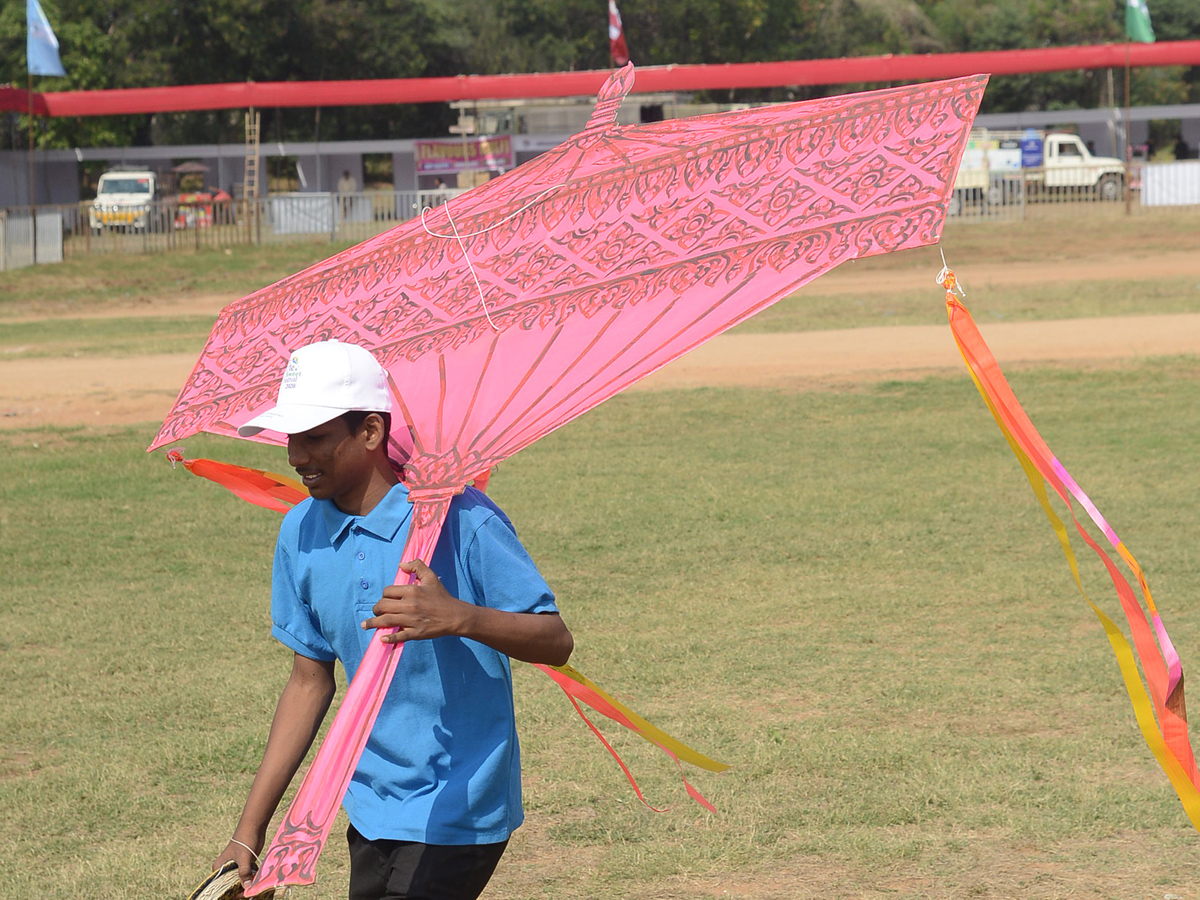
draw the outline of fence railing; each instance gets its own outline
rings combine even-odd
[[[1084,203],[1119,204],[1123,211],[1126,198],[1126,171],[1105,166],[1053,166],[1023,169],[1015,171],[993,171],[961,172],[956,182],[948,212],[951,217],[998,220],[1027,218],[1039,207]],[[1129,168],[1128,176],[1131,208],[1144,206],[1141,194],[1145,171],[1157,166],[1137,163]]]
[[[351,194],[301,193],[273,195],[255,200],[194,201],[160,200],[134,206],[100,208],[91,203],[37,207],[37,264],[97,254],[135,254],[288,243],[297,241],[360,242],[420,215],[422,208],[438,206],[462,191],[445,189],[436,191],[374,191]],[[0,211],[0,269],[21,267],[35,263],[29,210]]]
[[[299,241],[360,242],[420,215],[422,208],[438,206],[463,191],[442,189],[437,191],[372,191],[352,194],[320,193],[280,194],[249,201],[236,200],[181,202],[177,199],[158,201],[135,207],[101,209],[89,203],[37,208],[36,229],[28,209],[0,210],[0,270],[98,254],[134,254],[276,244]],[[950,222],[1016,220],[1066,213],[1065,205],[1087,203],[1114,215],[1126,212],[1124,177],[1112,172],[1060,168],[991,173],[974,180],[958,179],[948,211]],[[1135,165],[1130,173],[1130,210],[1140,213],[1159,206],[1193,206],[1200,211],[1200,161]]]

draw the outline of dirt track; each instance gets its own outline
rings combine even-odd
[[[788,334],[731,334],[716,338],[640,384],[640,390],[707,385],[764,385],[786,387],[902,376],[962,367],[951,337],[945,326],[898,326]],[[83,424],[108,425],[162,420],[195,362],[195,353],[113,359],[108,357],[0,359],[0,429]],[[1098,364],[1142,357],[1200,353],[1200,314],[982,324],[980,328],[1003,364],[1085,361]],[[977,287],[1124,278],[1200,275],[1200,253],[1167,252],[1155,255],[971,266],[972,280]],[[898,270],[843,267],[820,280],[820,292],[850,294],[925,287],[936,297],[928,265]],[[159,303],[111,307],[92,314],[109,316],[214,315],[231,297],[163,298]],[[80,315],[75,312],[49,310],[41,315]]]

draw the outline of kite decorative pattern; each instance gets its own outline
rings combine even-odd
[[[609,105],[632,86],[633,70],[629,66],[611,81],[591,124],[580,136],[450,204],[467,255],[455,240],[442,208],[238,301],[225,309],[154,445],[160,446],[201,430],[228,433],[271,402],[292,348],[316,340],[333,338],[367,345],[394,374],[410,404],[420,399],[411,381],[441,385],[438,362],[445,361],[448,381],[479,384],[477,390],[445,400],[465,427],[497,410],[480,400],[503,397],[514,411],[537,402],[540,420],[550,421],[571,413],[611,385],[617,389],[729,326],[843,261],[938,240],[948,196],[985,81],[983,77],[632,127],[614,126]],[[471,448],[483,458],[504,454],[515,439],[506,438]],[[699,287],[706,296],[701,303],[687,302]],[[547,369],[563,374],[547,384]]]
[[[1192,825],[1200,831],[1200,778],[1188,735],[1182,665],[1155,605],[1142,568],[1095,505],[1050,450],[1025,413],[966,308],[953,296],[953,273],[947,273],[947,309],[952,332],[973,379],[1022,468],[1061,545],[1079,591],[1098,618],[1113,649],[1143,738],[1175,789]],[[1051,506],[1047,484],[1066,506],[1079,536],[1100,558],[1116,591],[1133,639],[1133,649],[1118,626],[1093,602],[1084,589],[1066,526]],[[1109,555],[1079,522],[1072,501],[1078,504],[1133,573],[1146,607],[1142,607],[1133,588]],[[1145,686],[1138,672],[1138,663],[1145,675]]]
[[[618,125],[619,106],[636,77],[631,64],[615,73],[601,91],[593,118],[580,134],[518,168],[409,222],[234,303],[224,309],[151,450],[200,431],[229,435],[272,402],[292,349],[331,337],[366,346],[390,372],[399,402],[393,428],[406,442],[393,455],[412,491],[415,524],[402,558],[430,558],[449,496],[517,451],[844,261],[937,242],[957,170],[986,82],[981,76],[638,126]],[[250,892],[288,883],[308,883],[311,867],[296,861],[311,827],[327,833],[399,658],[399,646],[373,641]],[[259,439],[282,443],[281,436],[264,433]]]

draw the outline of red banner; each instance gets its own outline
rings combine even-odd
[[[212,84],[116,90],[49,92],[35,95],[35,112],[41,115],[74,117],[244,108],[349,106],[447,102],[465,100],[594,96],[611,72],[605,70],[571,72],[376,80]],[[637,69],[635,89],[638,93],[936,80],[980,73],[1003,75],[1086,69],[1132,66],[1200,65],[1200,40],[1144,44],[1119,44],[904,56],[885,56],[717,65],[654,66]],[[25,90],[0,89],[0,111],[28,112],[28,100]]]

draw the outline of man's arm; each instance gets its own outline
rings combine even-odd
[[[532,663],[564,665],[573,651],[573,636],[557,613],[518,613],[477,606],[454,598],[427,565],[417,559],[401,564],[401,570],[417,575],[417,583],[410,585],[395,585],[384,589],[383,598],[373,607],[374,617],[362,622],[363,629],[398,627],[402,631],[382,637],[382,641],[394,643],[453,635],[478,641],[512,658]]]
[[[248,885],[253,873],[251,849],[255,855],[261,852],[270,820],[316,735],[336,691],[333,663],[315,660],[296,654],[290,676],[279,699],[262,759],[251,787],[243,812],[229,844],[213,862],[214,870],[230,860],[237,860],[243,885]]]

